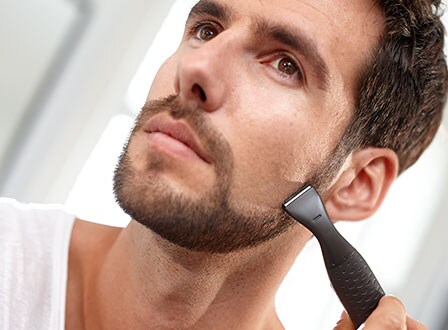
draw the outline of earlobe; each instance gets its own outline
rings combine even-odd
[[[344,220],[361,220],[370,217],[380,206],[391,184],[396,178],[398,170],[398,159],[396,153],[390,149],[380,148],[368,148],[355,151],[347,159],[348,164],[344,164],[344,169],[333,186],[331,195],[327,199],[326,204],[330,217],[333,221]]]

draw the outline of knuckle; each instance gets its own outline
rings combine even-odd
[[[394,296],[387,296],[385,297],[387,300],[387,304],[391,306],[392,307],[393,305],[393,308],[396,312],[402,314],[404,317],[406,314],[406,308],[403,302],[398,298]]]
[[[397,306],[400,306],[404,311],[405,307],[404,304],[398,297],[391,295],[387,295],[389,296],[385,296],[385,300],[386,299],[391,303],[392,303]]]
[[[400,315],[394,313],[390,313],[392,314],[388,314],[383,320],[383,324],[384,322],[385,329],[391,329],[389,330],[396,329],[406,329],[406,325],[403,319]]]

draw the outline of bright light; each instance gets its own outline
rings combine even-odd
[[[112,190],[113,174],[119,156],[133,124],[133,120],[130,116],[120,115],[111,119],[81,171],[65,203],[69,209],[75,211],[77,216],[83,219],[109,225],[124,227],[129,222],[129,218],[115,202]]]
[[[184,0],[180,1],[176,1],[169,13],[160,30],[156,36],[143,61],[140,66],[129,87],[126,99],[127,107],[133,111],[138,112],[144,103],[147,95],[158,69],[167,58],[175,52],[181,40],[183,34],[184,24],[191,8],[198,0]]]

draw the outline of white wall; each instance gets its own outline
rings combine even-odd
[[[24,123],[20,143],[14,146],[14,153],[7,159],[1,159],[6,168],[0,174],[1,194],[24,200],[63,202],[84,162],[111,116],[126,111],[124,106],[126,91],[132,78],[168,11],[174,1],[155,1],[137,0],[126,2],[115,0],[86,2],[82,7],[83,25],[79,27],[81,32],[70,54],[63,54],[66,58],[62,74],[57,77],[50,90],[45,92],[45,98],[38,103],[39,113]],[[42,32],[36,38],[45,42],[46,34]],[[40,16],[40,10],[53,10],[44,7],[33,12]],[[0,106],[2,114],[6,115],[4,108]]]
[[[57,59],[58,53],[64,45],[79,13],[73,3],[67,1],[47,0],[32,1],[22,0],[5,0],[1,3],[0,18],[0,105],[0,159],[6,156],[6,151],[15,136],[16,128],[27,114],[34,99],[43,86],[53,64]]]

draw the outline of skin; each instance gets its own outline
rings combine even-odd
[[[187,25],[187,30],[199,21],[214,21],[216,32],[210,40],[202,40],[197,29],[191,34],[186,32],[178,51],[160,68],[147,99],[154,100],[175,94],[183,104],[194,104],[204,111],[213,125],[230,145],[234,158],[233,180],[231,184],[230,202],[241,209],[257,207],[276,209],[325,161],[338,142],[353,112],[356,77],[378,39],[383,24],[381,12],[371,1],[251,0],[247,1],[215,0],[235,11],[229,20],[224,22],[212,17],[191,17]],[[74,226],[70,247],[66,318],[66,329],[283,329],[274,309],[275,293],[295,259],[312,235],[299,224],[272,240],[253,248],[221,254],[191,251],[169,243],[133,220],[125,230],[77,220]],[[375,212],[397,173],[398,163],[396,155],[390,149],[371,149],[352,151],[324,194],[327,209],[333,220],[361,220]],[[200,196],[208,191],[216,179],[215,165],[196,159],[185,159],[171,154],[165,145],[135,143],[133,155],[148,151],[170,166],[159,169],[158,179],[166,188],[190,196]],[[270,22],[282,22],[312,41],[328,67],[328,81],[324,88],[312,67],[310,58],[281,44],[254,34],[253,19],[262,17]],[[421,329],[425,327],[407,317],[403,306],[395,297],[385,297],[366,323],[366,329]],[[299,80],[296,73],[290,76],[279,70],[279,61],[286,55],[297,60],[305,78]],[[344,315],[335,329],[353,329],[350,320]],[[135,156],[131,159],[136,167],[144,168],[146,158]]]

